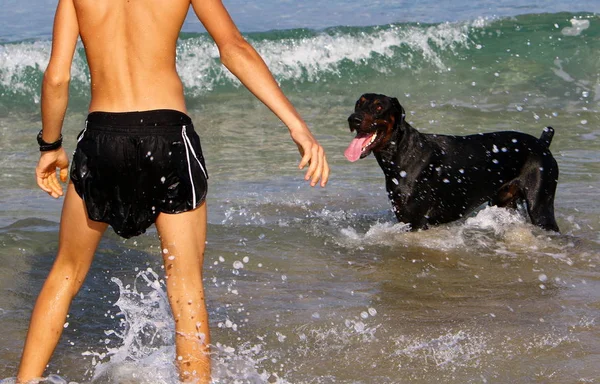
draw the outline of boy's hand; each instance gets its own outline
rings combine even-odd
[[[59,168],[60,181],[65,182],[67,181],[68,169],[69,160],[63,147],[52,151],[42,152],[36,169],[36,180],[39,187],[53,197],[58,198],[63,195],[63,190],[62,186],[58,181],[56,169]]]
[[[305,175],[305,180],[310,180],[310,184],[314,187],[318,183],[319,179],[321,180],[320,187],[325,187],[329,177],[330,172],[325,153],[322,147],[313,136],[308,129],[301,131],[295,131],[291,133],[292,138],[297,146],[302,158],[299,164],[299,169],[303,169],[307,165],[309,165],[308,169]]]

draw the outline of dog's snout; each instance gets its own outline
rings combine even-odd
[[[361,125],[363,119],[361,115],[354,113],[349,116],[348,120],[349,126],[351,131],[358,130]]]

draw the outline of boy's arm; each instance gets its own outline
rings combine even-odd
[[[244,39],[220,0],[191,0],[194,11],[217,45],[219,50],[222,63],[260,100],[274,113],[275,113],[288,128],[292,138],[297,145],[302,158],[298,168],[303,168],[308,164],[310,164],[304,179],[311,180],[312,187],[320,180],[321,187],[326,185],[329,175],[329,168],[324,151],[294,107],[280,89],[267,66],[259,55],[249,43]]]
[[[70,74],[71,66],[79,33],[79,28],[75,10],[73,0],[59,0],[54,21],[51,56],[43,78],[41,102],[42,124],[42,139],[49,144],[59,140],[68,103]],[[55,150],[42,152],[36,171],[36,180],[40,188],[56,198],[63,194],[62,187],[58,181],[55,169],[60,168],[60,178],[64,183],[67,178],[68,159],[63,147]]]

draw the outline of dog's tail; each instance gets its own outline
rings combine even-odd
[[[548,149],[550,145],[555,132],[553,128],[549,126],[545,127],[539,139]]]

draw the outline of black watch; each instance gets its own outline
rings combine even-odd
[[[37,136],[37,141],[39,145],[39,150],[42,152],[55,150],[61,147],[62,145],[63,138],[62,133],[59,138],[59,139],[52,143],[48,143],[43,140],[42,137],[42,131],[41,129]]]

